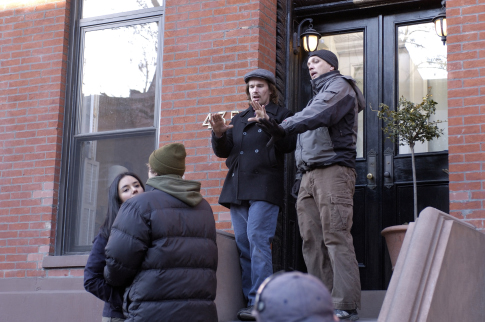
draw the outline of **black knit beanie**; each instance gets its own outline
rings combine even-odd
[[[324,60],[329,64],[334,67],[335,70],[338,70],[338,59],[336,55],[332,52],[324,49],[320,50],[319,50],[312,52],[310,52],[309,57],[316,56]]]
[[[156,150],[150,155],[149,160],[149,164],[153,171],[154,171],[160,175],[174,174],[176,175],[183,176],[185,169],[185,163],[186,151],[184,145],[179,143],[170,143]]]

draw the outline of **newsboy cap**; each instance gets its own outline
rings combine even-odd
[[[338,70],[338,59],[336,55],[332,52],[328,50],[322,49],[323,50],[318,50],[310,53],[309,56],[310,57],[317,56],[322,59],[326,61],[329,64],[334,67],[335,70]]]
[[[152,170],[153,170],[160,175],[174,174],[176,175],[183,176],[185,169],[185,163],[186,151],[184,145],[180,143],[170,143],[152,152],[149,158],[149,164]]]
[[[244,75],[244,80],[247,84],[251,78],[260,78],[268,81],[274,85],[276,85],[275,81],[275,77],[273,73],[265,69],[256,69],[256,70],[249,72],[248,73]]]

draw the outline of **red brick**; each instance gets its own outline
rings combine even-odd
[[[465,116],[464,119],[464,123],[465,125],[474,124],[481,124],[485,123],[485,115],[480,115],[478,116]]]
[[[465,191],[470,190],[468,191],[476,190],[480,190],[481,188],[481,183],[479,182],[451,182],[451,180],[449,185],[450,187],[450,191]]]
[[[480,180],[485,180],[485,172],[469,172],[465,174],[465,180],[469,181]]]
[[[485,152],[483,153],[469,153],[465,155],[465,162],[483,162],[485,159]]]
[[[481,202],[477,201],[472,201],[468,202],[451,202],[450,205],[450,210],[454,210],[473,209],[480,209],[481,207]]]
[[[77,277],[83,277],[84,275],[84,270],[82,269],[71,269],[70,272],[70,276]]]
[[[5,277],[14,278],[21,278],[26,276],[26,272],[23,270],[13,270],[9,271],[5,271]]]
[[[480,218],[482,219],[485,218],[485,210],[481,209],[483,210],[477,210],[473,211],[465,216],[468,219],[475,218],[473,219]]]
[[[36,270],[27,270],[26,272],[26,276],[29,277],[42,277],[46,276],[46,271],[40,270],[42,271]]]

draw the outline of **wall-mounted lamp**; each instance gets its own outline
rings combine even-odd
[[[314,51],[317,49],[319,38],[320,40],[321,36],[317,31],[313,29],[313,24],[312,26],[313,19],[309,18],[306,18],[298,24],[297,32],[294,32],[293,37],[293,43],[295,47],[294,50],[294,54],[298,54],[300,45],[300,37],[302,40],[305,51]],[[301,33],[301,28],[303,24],[308,21],[310,24],[308,28],[305,32]]]
[[[438,36],[440,36],[444,46],[446,42],[447,32],[446,11],[446,0],[441,1],[442,7],[440,13],[435,17],[432,20],[435,25],[435,29]]]

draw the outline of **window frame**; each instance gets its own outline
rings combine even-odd
[[[77,189],[75,182],[75,176],[77,172],[76,147],[79,142],[93,140],[126,137],[134,137],[149,134],[155,135],[155,149],[159,146],[162,79],[163,41],[165,10],[165,6],[151,8],[112,14],[82,19],[82,6],[83,0],[73,0],[71,8],[68,59],[65,95],[63,138],[61,158],[58,211],[56,226],[56,239],[54,251],[54,255],[68,255],[85,254],[89,251],[74,251],[70,248],[69,237],[71,220],[74,219],[74,215],[68,215],[72,212],[73,204],[69,201]],[[158,22],[159,27],[157,60],[153,127],[149,127],[99,132],[94,133],[76,134],[76,123],[79,116],[78,111],[81,101],[81,89],[82,67],[81,60],[83,56],[85,33],[89,31],[118,27],[151,22]]]

